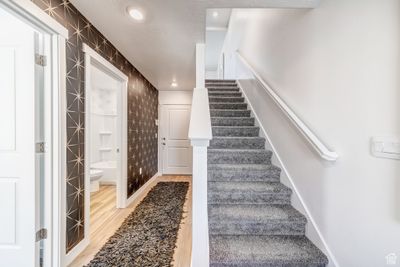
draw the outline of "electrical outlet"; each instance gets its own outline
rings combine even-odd
[[[142,172],[142,168],[139,169],[139,173],[141,176]]]

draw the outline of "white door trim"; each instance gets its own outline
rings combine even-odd
[[[47,33],[55,34],[59,35],[65,39],[69,38],[68,37],[68,30],[62,25],[50,16],[44,12],[44,11],[31,1],[23,0],[3,0],[4,4],[10,7],[13,11],[18,13],[21,17],[27,20],[32,24],[42,29]]]
[[[2,6],[37,29],[39,31],[50,36],[51,40],[51,46],[47,50],[47,55],[49,67],[46,74],[50,76],[51,82],[47,84],[52,88],[45,91],[52,94],[44,97],[51,100],[51,104],[52,114],[47,114],[46,120],[51,122],[51,137],[52,141],[47,146],[52,163],[51,177],[46,177],[46,182],[50,180],[50,200],[53,204],[51,209],[46,214],[46,218],[48,233],[48,237],[46,241],[46,246],[50,248],[44,259],[45,266],[62,267],[65,254],[65,234],[66,230],[65,221],[65,203],[66,151],[66,66],[65,46],[68,35],[68,30],[32,2],[24,0],[2,0],[0,4]]]
[[[107,73],[118,80],[122,83],[120,100],[121,99],[122,103],[119,103],[120,107],[121,133],[120,143],[119,147],[120,151],[121,175],[117,179],[117,208],[125,208],[127,205],[127,137],[127,120],[128,122],[127,102],[128,94],[127,96],[128,76],[126,75],[86,44],[83,44],[82,50],[85,54],[85,109],[86,111],[90,110],[90,98],[91,94],[90,90],[91,86],[90,82],[91,78],[91,66],[99,67]],[[70,263],[90,244],[90,207],[90,181],[90,148],[89,133],[87,125],[90,125],[90,116],[85,116],[85,165],[85,172],[84,176],[85,190],[85,205],[84,239],[75,247],[69,252],[66,258],[66,264]]]

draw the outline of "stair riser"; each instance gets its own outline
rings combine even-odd
[[[257,127],[251,127],[247,128],[243,127],[212,127],[212,132],[213,136],[217,136],[236,137],[257,137],[259,134],[259,128]]]
[[[238,92],[210,92],[208,93],[209,97],[241,97],[242,95],[242,93]]]
[[[236,82],[236,80],[232,79],[207,79],[205,80],[206,84],[208,82]]]
[[[213,87],[237,87],[237,84],[235,83],[206,83],[205,86],[206,88]]]
[[[217,164],[271,164],[271,153],[268,153],[268,151],[264,151],[260,152],[256,151],[247,152],[239,151],[241,152],[231,151],[217,152],[210,150],[208,152],[208,161]]]
[[[213,117],[250,117],[251,110],[210,110],[210,116]]]
[[[260,222],[234,221],[221,221],[217,219],[216,220],[211,217],[209,219],[209,231],[211,235],[305,235],[305,221],[281,221],[267,220]]]
[[[210,188],[208,194],[208,204],[239,204],[237,205],[244,204],[269,204],[273,205],[278,204],[290,204],[290,197],[291,197],[290,193],[278,193],[246,192],[247,193],[240,192],[236,192],[232,193],[215,191]]]
[[[254,118],[230,118],[232,119],[226,118],[211,118],[211,122],[213,126],[253,126],[255,125],[255,121]]]
[[[209,105],[210,109],[224,109],[241,110],[246,110],[247,108],[247,104],[245,103],[211,103],[210,101]]]
[[[240,138],[228,139],[217,139],[215,138],[210,141],[210,148],[221,149],[264,149],[265,147],[265,140],[263,139],[244,139]]]
[[[209,92],[223,92],[232,93],[236,93],[240,92],[239,89],[240,88],[234,87],[211,87],[207,88]]]
[[[209,102],[214,103],[244,103],[244,97],[209,97]]]

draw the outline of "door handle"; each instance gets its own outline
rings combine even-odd
[[[166,145],[167,144],[163,142],[162,145]]]
[[[163,136],[162,140],[166,140],[165,136],[164,138]]]

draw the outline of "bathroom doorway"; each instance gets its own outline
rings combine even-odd
[[[96,222],[106,215],[108,211],[117,208],[125,208],[127,197],[127,87],[128,77],[95,51],[85,44],[82,49],[85,53],[85,172],[85,219],[85,234],[86,244],[89,244],[90,239],[91,228],[98,224]]]

